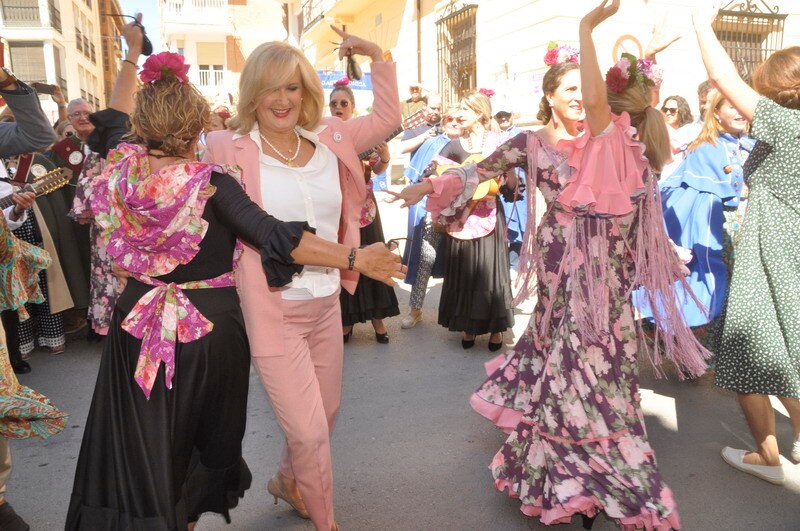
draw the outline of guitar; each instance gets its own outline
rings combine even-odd
[[[14,193],[33,192],[38,197],[52,192],[68,184],[72,173],[69,169],[57,168],[37,178],[33,181],[16,190]],[[0,199],[0,210],[4,210],[7,208],[15,205],[12,199],[12,193]]]
[[[494,198],[499,192],[499,185],[497,179],[490,179],[479,183],[473,195],[472,200],[477,201]],[[467,163],[476,163],[480,162],[485,158],[483,155],[475,153],[471,155],[460,164],[449,164],[438,165],[436,168],[437,175],[441,175],[446,171],[450,169],[458,168]]]
[[[401,125],[386,138],[385,143],[390,141],[408,129],[415,128],[428,122],[425,113],[425,109],[421,109],[405,118]],[[361,153],[358,156],[360,160],[364,161],[370,158],[375,151],[375,147],[372,148]]]

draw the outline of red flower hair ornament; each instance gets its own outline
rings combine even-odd
[[[480,88],[479,91],[482,94],[488,97],[489,98],[493,97],[495,95],[495,91],[491,89],[487,88]]]
[[[334,82],[333,85],[335,87],[343,86],[347,86],[351,83],[349,77],[344,77]]]
[[[181,83],[185,83],[189,81],[187,74],[190,66],[185,63],[185,59],[181,54],[165,51],[151,56],[145,62],[140,73],[140,78],[143,83],[150,83],[161,80],[166,80],[173,78]]]
[[[573,46],[567,45],[559,45],[554,41],[550,41],[548,44],[548,49],[544,57],[544,61],[545,65],[550,66],[561,63],[568,62],[579,63],[579,50]]]

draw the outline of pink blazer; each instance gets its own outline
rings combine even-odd
[[[324,118],[318,134],[320,142],[329,148],[337,157],[342,198],[342,216],[340,222],[338,241],[349,247],[358,247],[360,243],[360,213],[366,198],[363,167],[357,155],[385,140],[402,122],[396,76],[395,63],[375,62],[371,66],[374,99],[373,110],[370,114],[346,121],[333,117]],[[283,346],[282,322],[283,318],[280,290],[269,287],[265,278],[258,250],[246,245],[237,272],[237,282],[253,358],[281,355]],[[208,135],[204,162],[240,166],[246,191],[252,200],[263,208],[259,161],[260,147],[247,135],[233,139],[235,133],[231,131],[218,131]],[[352,294],[358,281],[358,273],[342,270],[342,287]]]

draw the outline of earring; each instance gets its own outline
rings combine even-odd
[[[550,107],[552,108],[553,104],[553,101],[549,100],[547,102]]]

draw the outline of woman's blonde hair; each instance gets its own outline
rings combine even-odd
[[[800,109],[800,46],[792,46],[773,53],[767,60],[757,67],[752,76],[752,85],[758,93],[769,98],[782,106],[792,109]]]
[[[492,109],[490,98],[481,92],[474,91],[461,98],[461,103],[465,104],[471,110],[481,115],[480,122],[485,128],[490,129],[492,125],[493,118]]]
[[[135,108],[130,117],[131,123],[130,139],[137,143],[145,145],[149,150],[160,150],[167,156],[184,156],[195,144],[201,132],[210,125],[210,106],[202,94],[190,82],[182,83],[173,77],[144,84],[135,94]]]
[[[261,44],[248,56],[241,74],[239,86],[239,99],[236,116],[230,121],[228,127],[242,134],[249,133],[257,122],[256,110],[259,103],[264,96],[289,83],[296,71],[300,72],[303,94],[298,125],[307,130],[313,130],[318,127],[323,115],[325,100],[321,82],[317,73],[302,51],[285,42],[275,41]]]
[[[707,93],[707,102],[703,118],[703,124],[697,138],[689,144],[687,151],[693,151],[703,144],[708,143],[716,146],[719,136],[724,130],[716,114],[719,109],[726,100],[720,91],[713,89]]]
[[[645,154],[651,166],[656,172],[660,172],[666,162],[671,159],[671,150],[667,125],[661,112],[651,106],[652,97],[650,88],[636,82],[620,93],[607,91],[608,102],[614,115],[626,112],[630,115],[631,125],[637,129],[638,138],[645,146]]]

